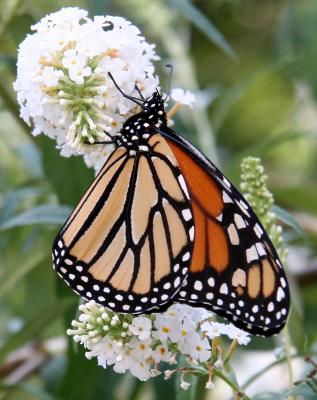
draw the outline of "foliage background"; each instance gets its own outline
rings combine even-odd
[[[69,5],[88,9],[91,15],[108,14],[125,16],[139,26],[149,40],[157,44],[162,60],[157,66],[163,82],[167,81],[165,62],[173,62],[175,69],[173,85],[200,91],[198,104],[193,113],[180,113],[175,126],[217,162],[232,181],[239,184],[240,162],[245,155],[260,156],[270,177],[269,183],[278,205],[289,211],[290,215],[279,214],[287,225],[285,236],[291,250],[288,263],[293,289],[294,304],[289,328],[295,353],[302,356],[315,354],[317,337],[316,297],[317,281],[317,152],[317,4],[315,0],[219,0],[190,2],[186,0],[84,0],[80,1],[18,0],[0,0],[0,19],[0,298],[0,399],[44,399],[154,399],[191,398],[191,393],[175,393],[175,382],[157,378],[145,384],[97,367],[94,361],[87,361],[81,351],[65,338],[65,332],[74,316],[79,299],[57,278],[51,267],[51,242],[70,208],[75,205],[93,177],[93,172],[87,169],[80,158],[65,159],[59,156],[52,141],[42,136],[33,139],[28,128],[21,120],[12,87],[16,72],[15,68],[18,45],[30,30],[30,25],[48,13]],[[275,339],[255,339],[248,348],[250,353],[260,350],[272,352],[281,341]],[[316,393],[307,385],[299,385],[297,391],[308,399],[316,399]],[[295,377],[301,380],[306,373],[304,364]],[[215,391],[206,396],[213,399],[224,398]],[[280,393],[268,395],[267,399],[285,398]],[[256,358],[259,367],[262,359]]]

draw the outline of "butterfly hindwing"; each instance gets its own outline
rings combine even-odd
[[[192,212],[186,187],[175,157],[163,137],[154,133],[148,140],[148,151],[138,152],[128,150],[124,147],[118,147],[112,153],[88,190],[61,230],[55,241],[53,249],[53,258],[55,269],[72,289],[84,298],[91,299],[117,312],[142,313],[167,303],[179,290],[188,272],[193,243],[193,225]]]
[[[263,227],[247,202],[239,192],[208,159],[188,142],[170,129],[162,131],[175,155],[185,180],[190,195],[195,227],[195,239],[189,274],[185,283],[175,300],[209,308],[218,314],[227,318],[236,325],[255,334],[271,335],[281,330],[285,323],[289,310],[289,291],[286,276],[275,250]]]

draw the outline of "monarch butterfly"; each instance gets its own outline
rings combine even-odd
[[[161,311],[174,302],[183,302],[195,306],[202,306],[226,318],[239,327],[251,333],[267,336],[277,333],[284,327],[289,311],[290,297],[287,279],[277,254],[266,232],[246,200],[213,163],[189,142],[167,126],[167,116],[164,106],[164,100],[157,89],[149,99],[140,99],[124,94],[110,75],[119,92],[142,107],[142,111],[127,120],[119,133],[109,143],[114,143],[114,149],[87,191],[58,234],[53,244],[53,265],[60,277],[78,294],[87,299],[93,299],[98,303],[116,312],[136,314]]]

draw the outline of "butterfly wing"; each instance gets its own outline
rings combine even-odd
[[[207,158],[186,140],[170,129],[166,129],[163,133],[176,158],[190,194],[195,226],[195,239],[189,274],[186,283],[174,299],[194,305],[207,307],[230,320],[236,325],[252,333],[268,336],[280,331],[284,325],[289,311],[290,297],[286,276],[274,247],[260,222],[247,202],[239,192]]]
[[[53,258],[54,266],[58,273],[75,292],[87,299],[91,299],[117,312],[142,313],[168,302],[179,290],[188,272],[194,237],[192,213],[186,186],[175,157],[163,137],[156,134],[149,139],[149,152],[131,152],[122,146],[114,150],[86,193],[61,230],[53,244]]]

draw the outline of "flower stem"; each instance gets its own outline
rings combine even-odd
[[[227,364],[229,361],[233,353],[237,347],[238,345],[238,343],[237,339],[234,339],[231,344],[228,350],[224,360],[224,364]]]
[[[238,398],[242,400],[250,400],[250,399],[245,393],[241,391],[240,387],[234,382],[226,375],[224,373],[217,369],[214,369],[213,374],[225,382],[229,386],[231,387],[234,392],[236,396],[236,398]]]
[[[200,375],[197,377],[197,381],[195,387],[195,393],[193,397],[193,400],[203,400],[206,396],[206,391],[205,387],[208,377],[208,375]]]
[[[174,117],[174,116],[182,106],[182,104],[178,102],[176,102],[171,109],[167,114],[168,118],[171,119]]]
[[[289,333],[288,328],[288,324],[286,324],[285,327],[282,332],[284,340],[284,346],[286,357],[286,362],[288,370],[289,386],[290,389],[293,385],[294,380],[293,375],[292,363],[291,346],[291,342]],[[289,400],[293,400],[294,398],[295,397],[291,396],[290,395]]]
[[[218,355],[217,351],[217,347],[220,345],[220,341],[219,337],[215,337],[212,341],[212,358],[213,362],[217,360]]]

